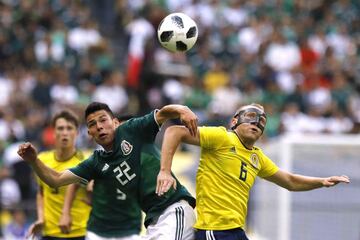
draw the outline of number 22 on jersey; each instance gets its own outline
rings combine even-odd
[[[124,186],[125,185],[135,177],[136,177],[136,174],[134,173],[131,174],[130,172],[131,168],[126,161],[122,162],[120,165],[113,170],[114,173],[117,173],[116,177],[119,182]],[[125,200],[126,198],[126,194],[121,191],[121,190],[117,188],[116,190],[117,192],[117,199],[120,200]]]

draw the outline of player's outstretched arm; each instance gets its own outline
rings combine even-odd
[[[30,143],[28,142],[20,145],[18,151],[18,155],[25,161],[29,164],[42,181],[43,181],[51,187],[55,188],[60,186],[65,185],[72,183],[79,182],[80,178],[73,174],[69,171],[65,171],[60,173],[48,167],[41,162],[37,157],[37,151],[35,147]]]
[[[291,191],[306,191],[315,189],[323,187],[331,187],[336,185],[339,183],[350,183],[349,177],[344,175],[340,176],[333,176],[324,178],[316,177],[305,176],[291,173],[283,170],[279,170],[278,172],[271,176],[266,178],[266,180],[270,181],[278,185]]]
[[[181,122],[189,129],[191,136],[195,136],[197,132],[197,126],[198,120],[197,116],[186,106],[173,104],[171,105],[167,105],[162,108],[156,113],[155,117],[158,124],[161,125],[166,121],[170,119],[173,119],[180,118]]]
[[[172,177],[171,172],[172,160],[177,148],[181,142],[183,142],[194,145],[200,145],[199,134],[196,134],[196,136],[192,136],[187,128],[183,126],[172,126],[167,128],[165,132],[162,146],[161,155],[161,164],[159,173],[157,178],[157,182],[156,193],[160,196],[167,192],[172,186],[176,190],[176,180]]]

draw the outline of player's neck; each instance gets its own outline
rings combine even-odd
[[[237,136],[239,140],[246,149],[251,150],[253,149],[254,143],[253,141],[247,141],[241,138],[241,136],[236,132],[238,131],[234,131],[234,132]]]
[[[111,152],[113,149],[113,141],[111,144],[103,145],[101,145],[104,149],[106,152]]]
[[[66,161],[73,157],[74,156],[76,152],[76,148],[74,147],[70,148],[60,148],[55,150],[55,156],[57,161]]]

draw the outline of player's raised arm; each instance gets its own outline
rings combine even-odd
[[[318,188],[325,187],[331,187],[336,185],[339,183],[350,183],[349,177],[344,175],[340,176],[333,176],[325,178],[305,176],[297,174],[290,173],[286,171],[280,170],[272,176],[266,178],[266,180],[270,181],[278,185],[291,191],[307,191]]]
[[[167,105],[162,108],[155,114],[155,118],[158,124],[161,125],[167,120],[172,119],[180,118],[181,122],[189,129],[191,136],[195,136],[197,132],[197,126],[198,120],[197,116],[186,106],[173,104],[171,105]]]
[[[182,126],[172,126],[167,128],[164,135],[164,140],[162,145],[161,156],[161,161],[160,170],[157,178],[157,182],[156,193],[160,196],[167,192],[172,186],[176,190],[176,180],[172,177],[171,172],[172,160],[177,148],[181,142],[183,142],[194,145],[200,145],[199,135],[198,133],[194,136],[191,135],[188,129]]]
[[[39,177],[43,181],[51,187],[55,188],[60,186],[78,182],[80,181],[80,178],[73,174],[69,171],[60,172],[60,173],[50,168],[45,165],[38,159],[37,155],[37,151],[35,147],[30,143],[28,142],[20,145],[18,151],[18,155],[25,161],[29,164]]]

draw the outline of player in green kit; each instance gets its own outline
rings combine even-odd
[[[135,234],[139,231],[138,221],[129,221],[124,223],[124,219],[136,219],[137,203],[147,215],[145,221],[147,232],[143,239],[172,240],[192,240],[194,236],[192,226],[195,221],[195,215],[193,209],[195,201],[184,187],[180,187],[160,197],[155,194],[156,178],[159,168],[159,151],[151,145],[162,123],[169,119],[180,118],[192,135],[196,134],[197,124],[197,116],[186,107],[179,105],[168,105],[159,110],[154,111],[142,117],[132,119],[121,125],[106,104],[98,103],[92,103],[86,108],[85,115],[89,135],[104,149],[94,151],[93,155],[74,168],[59,173],[46,167],[37,158],[37,150],[29,143],[22,144],[19,148],[18,154],[29,163],[37,174],[44,182],[53,187],[79,182],[87,183],[90,179],[94,179],[94,186],[92,198],[92,209],[87,228],[88,232],[87,239],[125,239],[118,236],[121,232],[125,234],[127,228]],[[142,154],[150,154],[143,158]],[[126,232],[128,236],[132,232]]]
[[[139,202],[141,209],[146,213],[145,224],[146,228],[151,222],[151,221],[158,217],[162,212],[166,208],[170,202],[174,202],[178,199],[182,199],[188,201],[194,208],[195,204],[195,200],[187,190],[184,186],[182,186],[176,177],[171,173],[177,183],[177,189],[166,198],[159,198],[155,191],[156,189],[156,182],[158,171],[160,168],[160,158],[161,160],[160,149],[154,144],[143,144],[141,150],[141,173],[139,191]],[[118,119],[121,124],[128,120],[132,118],[131,116],[120,116]]]

